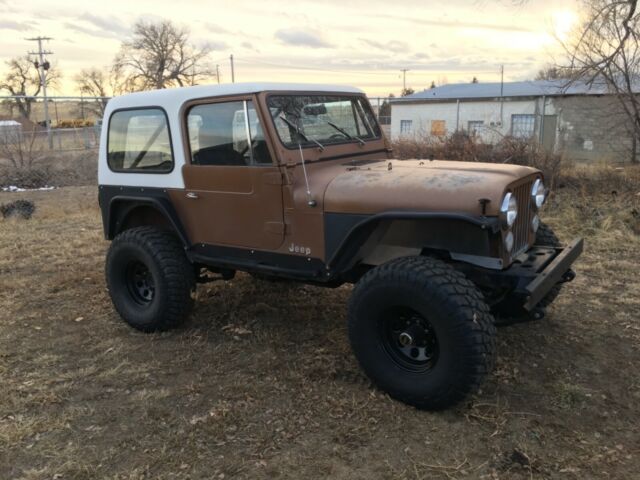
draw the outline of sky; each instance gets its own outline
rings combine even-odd
[[[38,35],[53,37],[46,46],[54,53],[49,58],[64,75],[55,95],[79,95],[73,78],[82,68],[107,68],[136,21],[168,19],[190,29],[192,43],[211,47],[211,65],[219,65],[222,82],[231,82],[229,55],[234,54],[236,81],[285,81],[347,84],[359,87],[372,96],[400,93],[403,83],[402,69],[406,69],[406,85],[417,90],[427,89],[433,80],[438,84],[469,82],[475,76],[480,81],[499,81],[502,64],[506,81],[530,79],[544,64],[554,62],[560,54],[558,39],[565,39],[578,20],[576,0],[532,0],[522,3],[510,0],[449,0],[442,2],[427,0],[324,0],[306,1],[284,0],[184,0],[168,2],[157,0],[110,0],[106,2],[88,2],[84,0],[28,1],[0,0],[0,75],[4,73],[4,61],[34,49],[37,45],[25,39]]]

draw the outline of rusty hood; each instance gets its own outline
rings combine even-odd
[[[503,195],[508,187],[540,174],[536,169],[518,165],[434,160],[388,160],[355,167],[345,167],[345,171],[337,175],[327,186],[324,198],[324,208],[326,212],[365,214],[372,214],[390,211],[453,212],[481,215],[482,210],[479,199],[489,199],[485,215],[497,215]]]

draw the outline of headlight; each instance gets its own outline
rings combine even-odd
[[[531,192],[531,196],[534,207],[538,209],[542,207],[546,199],[546,190],[543,182],[541,179],[537,179],[533,184]]]
[[[505,196],[502,202],[500,212],[501,219],[504,227],[509,228],[513,225],[516,219],[517,215],[517,202],[515,196],[509,192]]]
[[[538,215],[534,215],[534,216],[532,220],[531,227],[533,232],[536,233],[539,228],[540,223],[540,219]]]
[[[514,236],[512,231],[510,231],[505,235],[504,240],[504,246],[506,250],[506,251],[510,253],[513,249],[514,245]]]

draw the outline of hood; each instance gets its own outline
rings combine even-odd
[[[330,182],[325,192],[324,207],[326,212],[361,214],[373,214],[388,211],[452,212],[482,215],[482,209],[479,199],[489,199],[485,215],[491,216],[498,214],[502,198],[508,186],[532,176],[539,175],[539,171],[533,168],[516,165],[471,162],[415,160],[390,160],[354,167],[349,167]]]

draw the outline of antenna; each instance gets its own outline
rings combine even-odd
[[[312,197],[309,184],[303,152],[300,142],[298,140],[298,144],[301,161],[305,182],[308,201],[308,205],[312,207],[316,207],[316,201]]]

